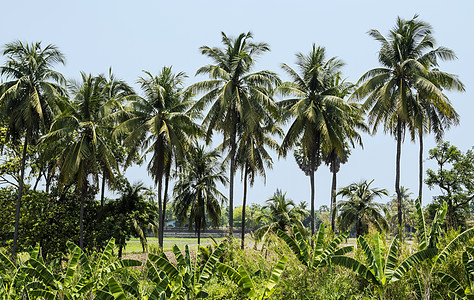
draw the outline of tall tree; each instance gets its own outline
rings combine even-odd
[[[412,140],[416,139],[415,135],[418,133],[419,145],[419,182],[418,197],[422,202],[423,172],[423,138],[425,134],[434,133],[435,139],[438,143],[442,140],[445,130],[450,128],[451,126],[459,124],[459,115],[455,110],[447,96],[443,94],[444,96],[444,102],[436,103],[429,99],[430,96],[424,94],[421,90],[417,95],[417,103],[419,112],[414,115],[411,123],[410,130],[412,136]],[[464,90],[463,85],[457,80],[456,76],[436,70],[430,70],[429,74],[440,88],[449,90],[458,86],[459,90]],[[436,61],[429,63],[436,65]]]
[[[108,178],[113,178],[113,170],[118,168],[116,159],[108,141],[110,134],[110,124],[107,117],[113,109],[114,103],[106,99],[107,80],[102,75],[94,77],[81,72],[82,82],[71,82],[68,87],[72,96],[72,101],[66,103],[61,114],[54,120],[49,133],[42,138],[47,147],[48,151],[53,158],[57,155],[56,151],[60,150],[59,157],[54,169],[59,170],[59,179],[62,184],[75,184],[81,200],[80,209],[80,248],[84,250],[84,232],[83,228],[84,208],[87,195],[98,190],[99,172],[106,172]]]
[[[208,65],[199,69],[196,74],[207,74],[211,79],[194,84],[188,88],[195,93],[205,93],[195,106],[195,110],[202,111],[211,103],[212,104],[202,123],[207,127],[206,142],[210,142],[214,131],[220,131],[224,136],[224,140],[229,140],[230,156],[229,215],[229,226],[230,234],[233,235],[233,209],[234,203],[233,198],[236,150],[237,150],[237,131],[239,124],[244,123],[251,127],[258,123],[261,113],[268,109],[277,109],[270,94],[274,86],[279,84],[279,79],[275,73],[268,71],[251,72],[255,64],[255,58],[261,54],[270,50],[267,43],[251,43],[252,33],[242,33],[236,38],[230,38],[222,31],[222,42],[225,48],[221,48],[204,46],[200,48],[202,54],[210,58],[214,64]]]
[[[294,96],[294,98],[281,101],[279,105],[283,110],[283,119],[293,120],[281,144],[280,154],[285,157],[289,149],[299,144],[301,148],[306,167],[305,173],[309,174],[311,187],[311,235],[315,234],[314,210],[315,206],[315,183],[314,174],[321,161],[321,145],[330,145],[340,154],[343,149],[343,143],[346,131],[352,127],[347,118],[353,108],[349,104],[336,94],[334,77],[338,75],[343,62],[335,57],[326,60],[326,52],[324,47],[317,47],[313,44],[312,51],[307,55],[300,53],[296,54],[297,59],[296,64],[299,69],[299,73],[286,64],[281,65],[291,78],[293,82],[286,82],[279,86],[277,91],[284,96]]]
[[[109,106],[110,108],[108,120],[110,127],[109,133],[111,134],[108,140],[113,151],[119,163],[123,164],[125,159],[124,154],[125,150],[117,142],[112,135],[113,129],[118,125],[120,120],[116,116],[121,112],[128,97],[134,95],[133,89],[124,81],[116,78],[111,69],[109,69],[107,80],[104,93],[105,93],[105,101],[109,102]],[[107,171],[102,169],[101,198],[100,196],[101,205],[103,206],[105,202],[105,192],[106,182],[110,186],[113,181],[111,178],[107,178]]]
[[[171,67],[164,67],[157,76],[145,71],[146,77],[141,77],[138,82],[145,96],[137,96],[129,105],[126,111],[127,119],[117,126],[116,135],[128,134],[123,143],[130,149],[128,159],[129,164],[136,153],[143,152],[143,158],[149,153],[153,154],[148,165],[148,170],[158,187],[159,241],[159,246],[163,246],[164,217],[166,210],[167,190],[172,161],[175,158],[182,158],[186,149],[195,135],[200,132],[200,127],[193,122],[193,115],[186,111],[194,104],[190,99],[191,95],[183,90],[183,81],[186,75],[182,72],[173,74]],[[165,195],[163,198],[163,179],[165,179]]]
[[[401,147],[407,125],[413,117],[422,112],[417,102],[417,93],[421,94],[434,105],[441,105],[447,101],[438,84],[439,72],[431,72],[428,68],[431,62],[438,58],[445,60],[451,60],[455,58],[452,51],[443,47],[434,48],[435,43],[430,25],[422,21],[415,15],[411,20],[397,19],[395,26],[386,38],[377,30],[370,30],[368,34],[381,43],[378,60],[383,67],[373,69],[364,74],[359,80],[360,87],[356,90],[353,96],[360,99],[368,97],[363,105],[369,116],[369,124],[373,126],[373,132],[382,122],[385,131],[395,136],[397,141],[395,186],[398,202],[398,221],[401,230],[402,221],[400,179]],[[453,75],[445,78],[441,82],[450,84],[454,88],[462,90],[462,83]]]
[[[0,75],[5,76],[8,81],[1,83],[0,110],[3,119],[7,121],[7,139],[19,143],[23,139],[23,145],[15,220],[15,226],[12,255],[15,260],[18,241],[18,231],[21,202],[24,185],[24,177],[28,145],[35,144],[40,134],[46,132],[51,123],[54,114],[57,110],[56,100],[58,95],[65,93],[62,85],[65,81],[62,75],[52,69],[55,64],[65,64],[65,57],[56,46],[50,44],[43,48],[40,42],[30,44],[17,41],[4,45],[3,55],[7,57],[4,66],[0,67]]]
[[[257,174],[266,178],[265,168],[272,168],[273,161],[266,148],[278,150],[279,146],[277,142],[271,137],[271,134],[275,134],[282,135],[282,131],[269,119],[266,124],[258,124],[250,128],[244,126],[238,134],[236,163],[242,172],[242,179],[244,184],[242,214],[242,225],[241,248],[244,249],[246,217],[247,191],[247,187],[248,183],[252,186],[255,180]]]
[[[384,189],[372,188],[370,186],[374,180],[368,182],[365,180],[358,183],[354,183],[339,190],[336,194],[349,199],[345,201],[341,200],[337,205],[337,207],[340,212],[339,221],[342,231],[344,232],[355,226],[355,234],[357,238],[360,235],[368,232],[368,225],[371,224],[375,226],[378,230],[388,230],[388,224],[381,212],[384,206],[381,204],[372,201],[377,197],[388,196],[388,191]]]
[[[200,244],[200,239],[201,231],[207,227],[206,218],[209,218],[213,226],[218,226],[221,213],[221,205],[228,199],[217,189],[217,184],[227,184],[228,180],[225,174],[225,170],[223,166],[219,161],[220,156],[217,150],[207,152],[203,146],[196,145],[192,148],[190,148],[187,154],[187,159],[182,168],[182,172],[178,174],[178,181],[175,186],[174,191],[174,196],[175,200],[174,204],[175,214],[182,224],[187,220],[191,229],[193,225],[198,236],[198,244]]]
[[[343,142],[343,147],[342,151],[338,151],[337,147],[333,143],[323,145],[322,151],[324,163],[329,166],[330,171],[332,174],[331,199],[330,211],[331,229],[335,231],[336,204],[337,174],[340,169],[340,165],[346,163],[351,152],[349,147],[355,147],[356,143],[363,147],[361,136],[358,131],[369,132],[368,128],[364,121],[360,105],[352,102],[347,102],[351,107],[345,119],[346,123],[344,127],[344,134],[338,137],[344,139],[337,144]],[[334,90],[334,95],[344,98],[354,91],[355,86],[351,83],[341,79],[341,74],[337,74],[337,76],[334,76],[332,85]]]

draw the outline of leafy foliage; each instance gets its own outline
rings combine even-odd
[[[326,266],[330,261],[331,257],[335,255],[343,255],[352,251],[354,247],[350,246],[346,246],[339,248],[337,248],[345,238],[346,240],[348,236],[347,232],[338,236],[325,248],[324,249],[325,228],[324,224],[321,224],[316,238],[316,242],[313,250],[310,246],[302,233],[297,226],[293,226],[293,233],[294,237],[289,236],[286,232],[278,229],[278,236],[283,239],[294,253],[300,262],[309,268],[314,268]]]

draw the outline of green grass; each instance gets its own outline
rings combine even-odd
[[[185,244],[189,246],[190,250],[196,250],[198,245],[197,244],[197,238],[182,238],[171,237],[167,238],[164,238],[164,243],[163,247],[164,251],[171,251],[174,244],[178,245],[180,248],[184,248]],[[137,253],[142,253],[142,247],[139,239],[132,239],[127,242],[125,249],[124,254]],[[147,238],[148,248],[150,249],[154,248],[158,248],[158,239],[154,237]],[[212,239],[206,237],[201,239],[201,245],[204,245],[212,243]],[[219,242],[225,238],[215,238],[216,241]]]

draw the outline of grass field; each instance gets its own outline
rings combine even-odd
[[[166,252],[172,250],[173,245],[178,245],[182,250],[187,243],[191,250],[196,250],[198,245],[197,244],[197,238],[169,238],[165,237],[164,240],[163,250]],[[131,239],[127,244],[125,248],[124,254],[137,253],[142,253],[142,247],[139,239]],[[153,248],[158,250],[158,239],[154,237],[147,238],[148,248],[151,252]],[[204,245],[212,243],[212,239],[204,237],[206,238],[201,238],[201,245]],[[215,238],[216,241],[219,242],[225,238]]]

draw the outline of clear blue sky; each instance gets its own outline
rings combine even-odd
[[[466,92],[448,94],[456,109],[461,114],[461,125],[448,131],[444,138],[464,151],[473,146],[474,112],[473,95],[474,40],[472,36],[474,4],[469,1],[331,1],[204,1],[28,1],[19,0],[2,2],[0,25],[0,45],[16,40],[56,44],[67,57],[67,66],[58,68],[67,78],[79,78],[80,71],[93,74],[106,73],[110,66],[116,75],[133,85],[144,69],[156,74],[164,65],[172,65],[175,71],[185,71],[189,76],[187,85],[206,78],[194,76],[196,69],[211,62],[198,52],[200,45],[220,46],[220,31],[232,36],[249,31],[253,32],[255,40],[270,43],[271,52],[260,57],[255,70],[267,69],[278,73],[286,79],[280,68],[281,63],[294,64],[296,52],[307,53],[313,43],[326,47],[328,56],[337,56],[346,62],[344,73],[349,81],[356,82],[365,71],[378,66],[377,55],[379,44],[365,33],[376,28],[385,36],[395,23],[397,16],[407,19],[418,13],[421,19],[431,24],[438,44],[455,50],[459,60],[452,62],[446,62],[441,65],[442,70],[459,75],[466,86]],[[374,186],[386,188],[394,194],[395,160],[395,140],[381,131],[375,136],[364,136],[364,150],[355,149],[347,164],[342,166],[338,178],[338,187],[363,179],[375,179]],[[249,202],[263,203],[278,187],[295,201],[309,201],[309,180],[297,167],[292,156],[279,160],[275,154],[273,170],[268,170],[266,184],[259,178],[249,192]],[[418,147],[407,138],[402,149],[402,185],[417,193],[417,167]],[[316,175],[316,207],[329,203],[331,177],[327,166],[321,166]],[[127,174],[131,182],[141,180],[151,186],[152,182],[144,167],[131,169]],[[240,205],[242,191],[238,173],[234,204]],[[428,150],[436,144],[431,136],[425,139],[425,159]],[[431,200],[431,196],[438,194],[438,190],[429,191],[425,185],[424,202]],[[425,168],[435,168],[434,162],[426,161]]]

